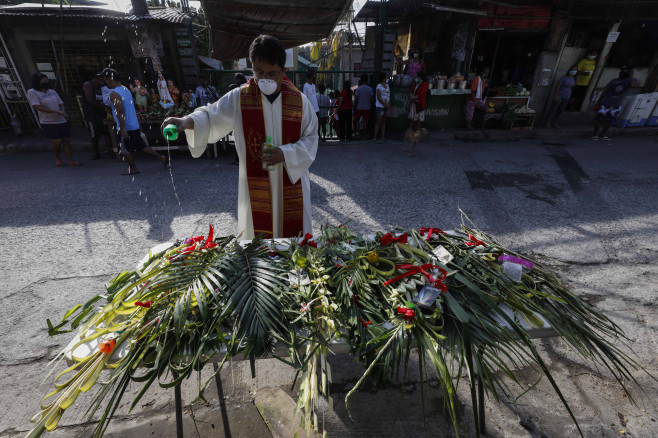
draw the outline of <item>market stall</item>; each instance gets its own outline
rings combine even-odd
[[[461,127],[465,126],[464,111],[465,99],[466,95],[470,94],[470,89],[431,89],[427,96],[425,114],[425,121],[422,125],[429,129],[442,129],[454,127]],[[407,118],[407,114],[409,110],[409,93],[410,89],[407,87],[391,87],[391,101],[393,106],[397,109],[398,117],[390,118],[387,122],[388,129],[392,129],[398,131],[403,131],[408,128],[409,122]]]

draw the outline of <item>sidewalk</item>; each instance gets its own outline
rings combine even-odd
[[[577,124],[560,123],[561,128],[546,128],[542,123],[531,130],[518,130],[488,129],[484,130],[452,129],[430,131],[428,138],[435,141],[444,141],[448,139],[455,139],[467,142],[512,141],[523,139],[550,139],[554,140],[567,139],[583,139],[591,137],[593,133],[594,122],[585,123],[581,113],[580,117],[575,117]],[[50,152],[52,148],[50,141],[41,133],[18,136],[10,132],[0,133],[0,153],[25,152]],[[658,127],[622,128],[612,127],[609,132],[610,137],[630,137],[658,135]],[[87,130],[83,128],[72,128],[71,144],[74,151],[91,151],[91,144]],[[402,141],[404,133],[389,133],[389,137],[393,140]],[[332,143],[319,143],[327,145]],[[102,151],[104,145],[100,145]]]

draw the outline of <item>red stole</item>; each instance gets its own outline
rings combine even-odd
[[[240,89],[240,100],[242,119],[246,150],[246,166],[253,225],[255,235],[263,234],[265,238],[274,237],[272,203],[272,196],[268,171],[262,168],[262,146],[267,137],[265,127],[261,93],[253,77]],[[282,144],[294,143],[300,139],[303,108],[301,93],[285,76],[281,88],[282,110]],[[282,173],[283,183],[283,203],[282,220],[283,224],[282,237],[294,237],[303,232],[303,215],[304,207],[301,180],[294,184],[290,181],[288,174],[284,169]]]

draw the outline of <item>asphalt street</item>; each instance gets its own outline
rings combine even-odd
[[[460,208],[480,228],[508,246],[551,265],[569,286],[625,329],[639,364],[658,377],[658,172],[658,137],[618,138],[610,142],[583,140],[462,141],[446,136],[422,139],[413,158],[405,155],[401,143],[321,143],[311,174],[314,226],[345,223],[359,231],[390,230],[393,226],[454,228],[462,222]],[[29,418],[38,412],[41,398],[52,389],[52,375],[40,386],[49,372],[48,361],[69,342],[67,336],[48,338],[45,318],[58,319],[72,306],[102,292],[108,279],[136,264],[153,245],[204,233],[214,223],[217,235],[234,234],[237,221],[237,166],[231,165],[232,155],[228,150],[216,158],[193,159],[185,152],[172,153],[171,171],[150,157],[138,157],[139,176],[120,176],[127,166],[108,159],[91,162],[79,154],[83,167],[56,167],[51,153],[0,153],[0,267],[0,437],[21,437],[30,429]],[[658,435],[658,383],[639,370],[630,373],[641,385],[629,387],[638,405],[634,407],[605,369],[593,369],[557,339],[539,341],[540,350],[573,409],[586,437],[619,437],[622,430],[629,436],[650,438]],[[325,411],[328,437],[423,436],[450,436],[450,425],[441,417],[441,395],[425,393],[424,409],[434,411],[423,418],[418,376],[411,373],[404,384],[385,391],[359,391],[352,401],[354,422],[346,414],[343,399],[360,374],[349,357],[333,357],[335,412]],[[253,392],[264,386],[290,386],[294,373],[270,359],[260,362],[256,381],[239,363],[223,371],[224,394],[211,393],[208,404],[198,407],[197,419],[203,424],[201,436],[268,436],[252,401]],[[519,399],[515,397],[536,383],[537,373],[525,368],[517,374],[526,387],[513,389],[515,394],[486,402],[488,437],[577,437],[572,421],[545,379]],[[131,414],[121,408],[107,436],[173,436],[173,392],[155,388]],[[75,436],[84,420],[84,404],[92,398],[83,396],[63,417],[60,431],[49,436]],[[462,381],[459,393],[464,409],[464,436],[471,436],[467,382]],[[184,402],[194,400],[196,382],[184,386]],[[197,436],[187,414],[186,436]],[[133,385],[125,401],[139,388]]]

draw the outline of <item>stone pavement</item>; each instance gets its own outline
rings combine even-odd
[[[311,174],[314,225],[345,223],[360,231],[388,230],[395,226],[456,228],[461,220],[458,208],[503,244],[548,263],[574,291],[626,329],[639,364],[658,376],[658,316],[657,293],[658,257],[657,138],[621,136],[608,143],[570,137],[557,141],[539,138],[508,141],[462,141],[449,134],[438,140],[430,136],[420,140],[415,158],[405,155],[400,142],[321,143]],[[80,168],[55,168],[51,152],[0,153],[0,267],[0,388],[0,438],[24,436],[43,396],[50,391],[53,375],[46,379],[49,361],[68,341],[68,336],[47,337],[45,318],[57,319],[72,306],[102,292],[106,281],[137,262],[149,248],[161,242],[205,233],[209,222],[215,224],[217,236],[233,233],[236,225],[237,173],[230,150],[216,158],[191,159],[186,152],[173,152],[173,169],[167,171],[154,160],[139,158],[141,174],[130,177],[118,176],[124,165],[107,160],[87,161]],[[347,355],[330,356],[333,378],[334,412],[323,401],[320,419],[330,437],[453,436],[442,407],[443,399],[431,375],[422,391],[415,358],[411,358],[409,373],[400,383],[378,392],[367,385],[351,398],[351,418],[345,409],[344,398],[363,371]],[[640,371],[629,370],[642,387],[628,386],[639,406],[631,404],[606,369],[594,369],[557,339],[538,341],[538,348],[570,404],[586,437],[619,437],[622,430],[630,437],[654,438],[658,419],[658,384]],[[211,384],[206,403],[193,405],[200,437],[265,437],[271,436],[253,401],[260,388],[280,387],[294,398],[294,371],[274,358],[257,361],[257,378],[251,380],[248,363],[232,362],[222,372],[222,391]],[[489,437],[576,437],[575,427],[548,382],[531,369],[520,369],[515,375],[521,388],[507,379],[511,392],[486,401]],[[140,384],[131,384],[106,437],[174,436],[173,391],[153,386],[131,413],[127,409]],[[60,428],[48,437],[72,437],[81,431],[91,394],[85,394],[65,413]],[[474,436],[467,381],[459,381],[458,397],[462,405],[461,436]],[[198,436],[190,415],[198,384],[192,379],[183,385],[186,437]],[[213,369],[203,370],[204,382]]]

